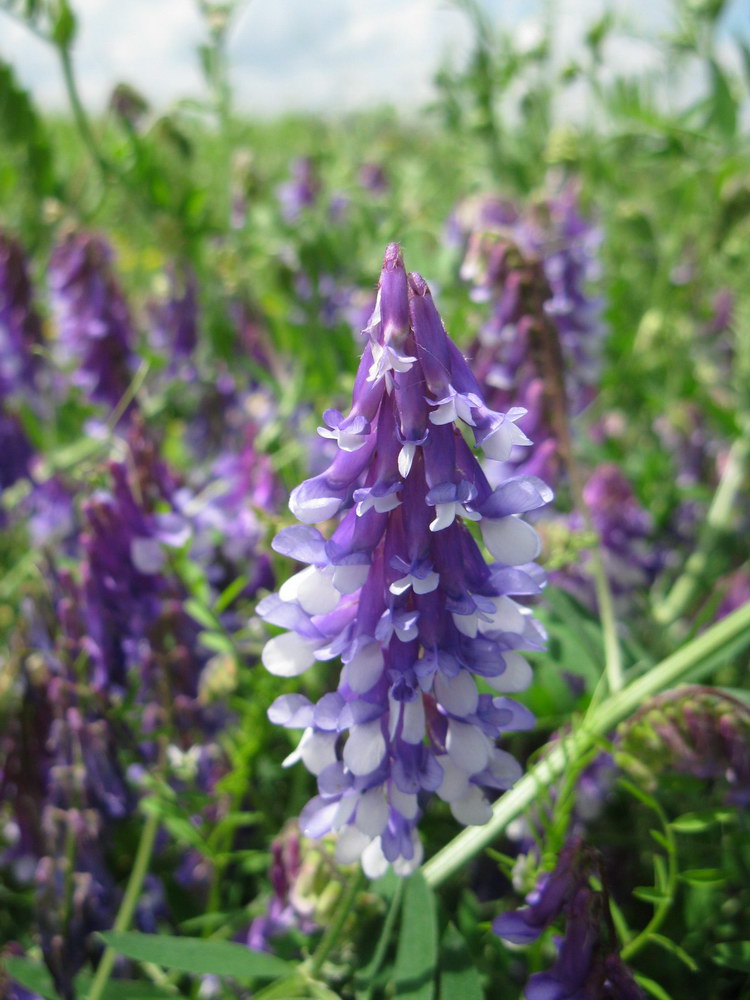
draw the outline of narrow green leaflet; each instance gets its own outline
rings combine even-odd
[[[449,924],[442,938],[440,960],[440,1000],[483,1000],[483,993],[479,975],[462,936],[453,924]]]
[[[437,962],[437,920],[435,898],[420,871],[410,877],[405,886],[401,922],[394,973],[395,996],[404,1000],[434,1000],[435,994],[434,981]]]
[[[211,974],[239,979],[259,979],[268,980],[291,974],[293,970],[288,963],[272,955],[254,951],[235,943],[194,938],[184,938],[160,935],[148,935],[135,932],[109,932],[100,934],[104,941],[115,950],[129,958],[199,975]]]
[[[658,1000],[673,1000],[669,993],[657,982],[645,976],[639,975],[635,976],[637,983],[644,988],[650,996],[654,997]]]
[[[390,898],[390,904],[382,928],[381,933],[371,959],[365,967],[356,971],[357,1000],[369,1000],[372,994],[375,978],[380,970],[386,954],[394,926],[401,904],[403,892],[403,881],[390,872],[372,885],[376,892],[379,888],[386,899]],[[392,878],[397,880],[394,885]]]

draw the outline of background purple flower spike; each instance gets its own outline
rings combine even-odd
[[[70,233],[56,248],[50,261],[49,274],[53,310],[57,319],[58,337],[58,356],[61,363],[70,368],[72,383],[88,393],[91,400],[116,408],[128,388],[134,371],[133,334],[128,306],[114,276],[112,250],[101,237],[85,233]]]

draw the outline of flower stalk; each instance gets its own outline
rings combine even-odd
[[[683,573],[677,579],[666,598],[654,608],[654,617],[661,625],[672,625],[688,610],[705,579],[705,575],[710,556],[720,538],[726,533],[747,473],[748,460],[750,456],[750,428],[746,428],[743,434],[735,440],[729,452],[724,470],[708,511],[703,532],[698,545],[687,560]]]
[[[150,812],[144,824],[130,877],[113,928],[114,932],[124,932],[130,927],[140,896],[144,880],[149,868],[151,858],[160,823],[158,812]],[[101,1000],[112,972],[117,953],[115,949],[108,946],[102,956],[86,1000]]]

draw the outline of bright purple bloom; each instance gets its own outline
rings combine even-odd
[[[427,793],[436,792],[463,824],[485,823],[491,810],[483,789],[506,790],[521,774],[518,763],[494,743],[501,733],[531,727],[530,712],[506,696],[527,686],[531,671],[520,651],[542,649],[546,637],[528,609],[511,598],[539,594],[542,578],[533,561],[540,549],[535,531],[517,516],[548,503],[552,492],[537,478],[516,476],[493,491],[455,421],[460,417],[484,451],[502,460],[527,439],[514,424],[524,411],[500,413],[489,410],[463,356],[448,338],[423,278],[406,273],[397,243],[387,247],[377,302],[368,327],[369,340],[356,377],[351,410],[347,416],[329,410],[322,433],[337,439],[340,448],[327,470],[293,490],[289,508],[303,524],[283,529],[273,542],[276,551],[309,565],[258,605],[258,613],[270,623],[289,630],[269,640],[261,656],[267,669],[278,676],[297,677],[317,662],[340,657],[344,664],[337,689],[313,704],[302,694],[280,696],[268,711],[272,722],[305,731],[288,764],[300,759],[318,778],[319,795],[302,811],[301,830],[311,838],[338,831],[337,856],[342,863],[360,859],[372,877],[392,864],[403,874],[419,865],[422,851],[415,827]],[[475,521],[495,562],[488,565],[464,521]],[[330,539],[311,525],[337,517]],[[476,677],[498,695],[478,692]]]
[[[92,400],[114,408],[121,400],[131,382],[134,366],[132,347],[133,336],[129,310],[112,270],[113,252],[101,237],[84,233],[71,233],[56,248],[50,261],[49,276],[53,309],[57,322],[59,359],[66,366],[71,368],[71,381],[89,395]]]

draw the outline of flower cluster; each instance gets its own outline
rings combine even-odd
[[[316,167],[313,161],[307,157],[299,157],[292,162],[290,168],[291,178],[278,186],[277,193],[283,219],[286,223],[290,224],[297,221],[304,209],[314,205],[320,193],[321,186]]]
[[[596,468],[583,488],[583,498],[590,511],[592,523],[600,540],[603,559],[614,597],[621,602],[651,586],[664,564],[664,550],[654,544],[652,518],[639,502],[630,484],[615,464],[603,464]],[[590,575],[586,571],[586,556],[550,575],[552,580],[573,594],[586,606],[595,607],[595,599]],[[582,533],[585,529],[583,517],[578,511],[566,517],[567,528]]]
[[[23,251],[19,243],[0,229],[0,494],[19,480],[28,476],[33,455],[33,448],[18,416],[8,404],[15,396],[24,395],[34,402],[34,386],[38,363],[35,351],[41,343],[41,324],[33,304],[31,287]],[[5,522],[5,514],[0,508],[0,526]]]
[[[32,290],[23,249],[17,241],[0,229],[0,399],[15,392],[21,387],[32,388],[39,359],[35,353],[41,345],[42,338],[41,323],[33,303]]]
[[[193,574],[202,572],[207,592],[215,595],[245,572],[245,594],[273,583],[267,557],[254,555],[262,531],[248,499],[267,502],[274,485],[266,464],[257,460],[251,439],[233,462],[225,454],[203,496],[178,482],[137,417],[131,420],[126,440],[127,460],[109,463],[107,486],[85,500],[73,553],[80,565],[75,571],[61,570],[50,553],[49,600],[27,601],[24,640],[19,648],[14,717],[0,744],[0,862],[22,884],[36,883],[37,916],[44,956],[62,996],[70,997],[74,975],[101,949],[92,932],[110,927],[119,903],[120,862],[109,846],[133,815],[147,773],[157,765],[166,781],[198,803],[191,820],[198,825],[225,808],[215,789],[228,764],[215,736],[228,719],[218,659],[199,640],[200,627],[188,612],[186,584],[170,562],[189,552]],[[164,908],[162,886],[156,878],[135,917],[140,927],[155,929],[154,908]],[[195,857],[185,855],[175,876],[195,888]],[[233,612],[225,610],[220,620],[226,624]]]
[[[517,911],[503,913],[493,921],[493,932],[514,944],[528,944],[534,941],[562,915],[566,919],[565,934],[559,945],[557,960],[550,971],[533,974],[526,987],[525,997],[530,1000],[642,1000],[643,994],[619,955],[606,892],[592,888],[592,877],[603,884],[603,874],[600,856],[578,839],[571,839],[563,847],[554,871],[543,875],[534,891],[527,897],[528,907]]]
[[[155,350],[161,352],[170,358],[173,369],[176,361],[184,360],[191,357],[198,343],[197,279],[191,267],[186,266],[180,271],[173,266],[166,271],[167,293],[162,299],[150,303],[149,310],[152,343]]]
[[[728,803],[745,807],[750,803],[750,711],[747,704],[718,689],[693,685],[667,692],[652,699],[618,730],[616,746],[622,757],[623,766],[628,766],[631,761],[637,762],[639,780],[656,784],[656,774],[669,773],[686,775],[711,783]]]
[[[471,351],[473,369],[492,405],[501,408],[520,403],[529,411],[520,425],[535,442],[530,454],[516,453],[511,457],[519,470],[554,480],[566,458],[565,423],[568,414],[578,413],[591,400],[599,367],[599,355],[603,333],[600,301],[591,297],[587,287],[599,274],[597,250],[601,234],[578,212],[576,187],[568,183],[553,198],[522,214],[511,203],[489,198],[471,207],[468,220],[462,223],[469,236],[461,276],[472,282],[474,299],[491,303],[491,313]]]
[[[514,477],[493,490],[456,422],[462,421],[485,454],[504,461],[514,446],[529,442],[515,424],[524,411],[494,412],[488,408],[462,354],[448,338],[425,281],[416,272],[407,275],[397,243],[386,249],[375,310],[368,326],[369,339],[355,381],[350,414],[328,409],[320,434],[337,442],[338,450],[328,469],[294,489],[289,507],[302,524],[283,529],[273,542],[275,550],[308,565],[257,607],[269,623],[289,630],[269,640],[261,657],[269,672],[286,678],[302,674],[316,662],[342,658],[339,687],[313,704],[302,694],[281,695],[268,710],[272,722],[305,732],[286,764],[301,759],[318,780],[319,794],[306,805],[301,818],[301,832],[314,838],[338,830],[337,856],[342,863],[361,859],[366,872],[374,877],[391,863],[399,874],[413,870],[422,858],[416,824],[427,793],[437,793],[463,824],[484,824],[491,812],[483,788],[505,790],[521,775],[518,763],[494,742],[501,733],[531,727],[531,713],[506,695],[524,689],[531,671],[522,651],[543,649],[545,635],[528,608],[511,597],[538,595],[543,577],[532,561],[540,551],[536,532],[517,515],[548,503],[552,493],[534,477]],[[475,522],[495,562],[488,565],[467,522]],[[329,540],[311,525],[342,515]]]
[[[49,270],[49,283],[58,332],[58,354],[61,364],[71,367],[71,380],[93,400],[114,408],[121,400],[131,381],[134,364],[132,349],[133,334],[128,306],[114,278],[112,267],[112,251],[101,237],[84,233],[69,233],[53,252]]]

